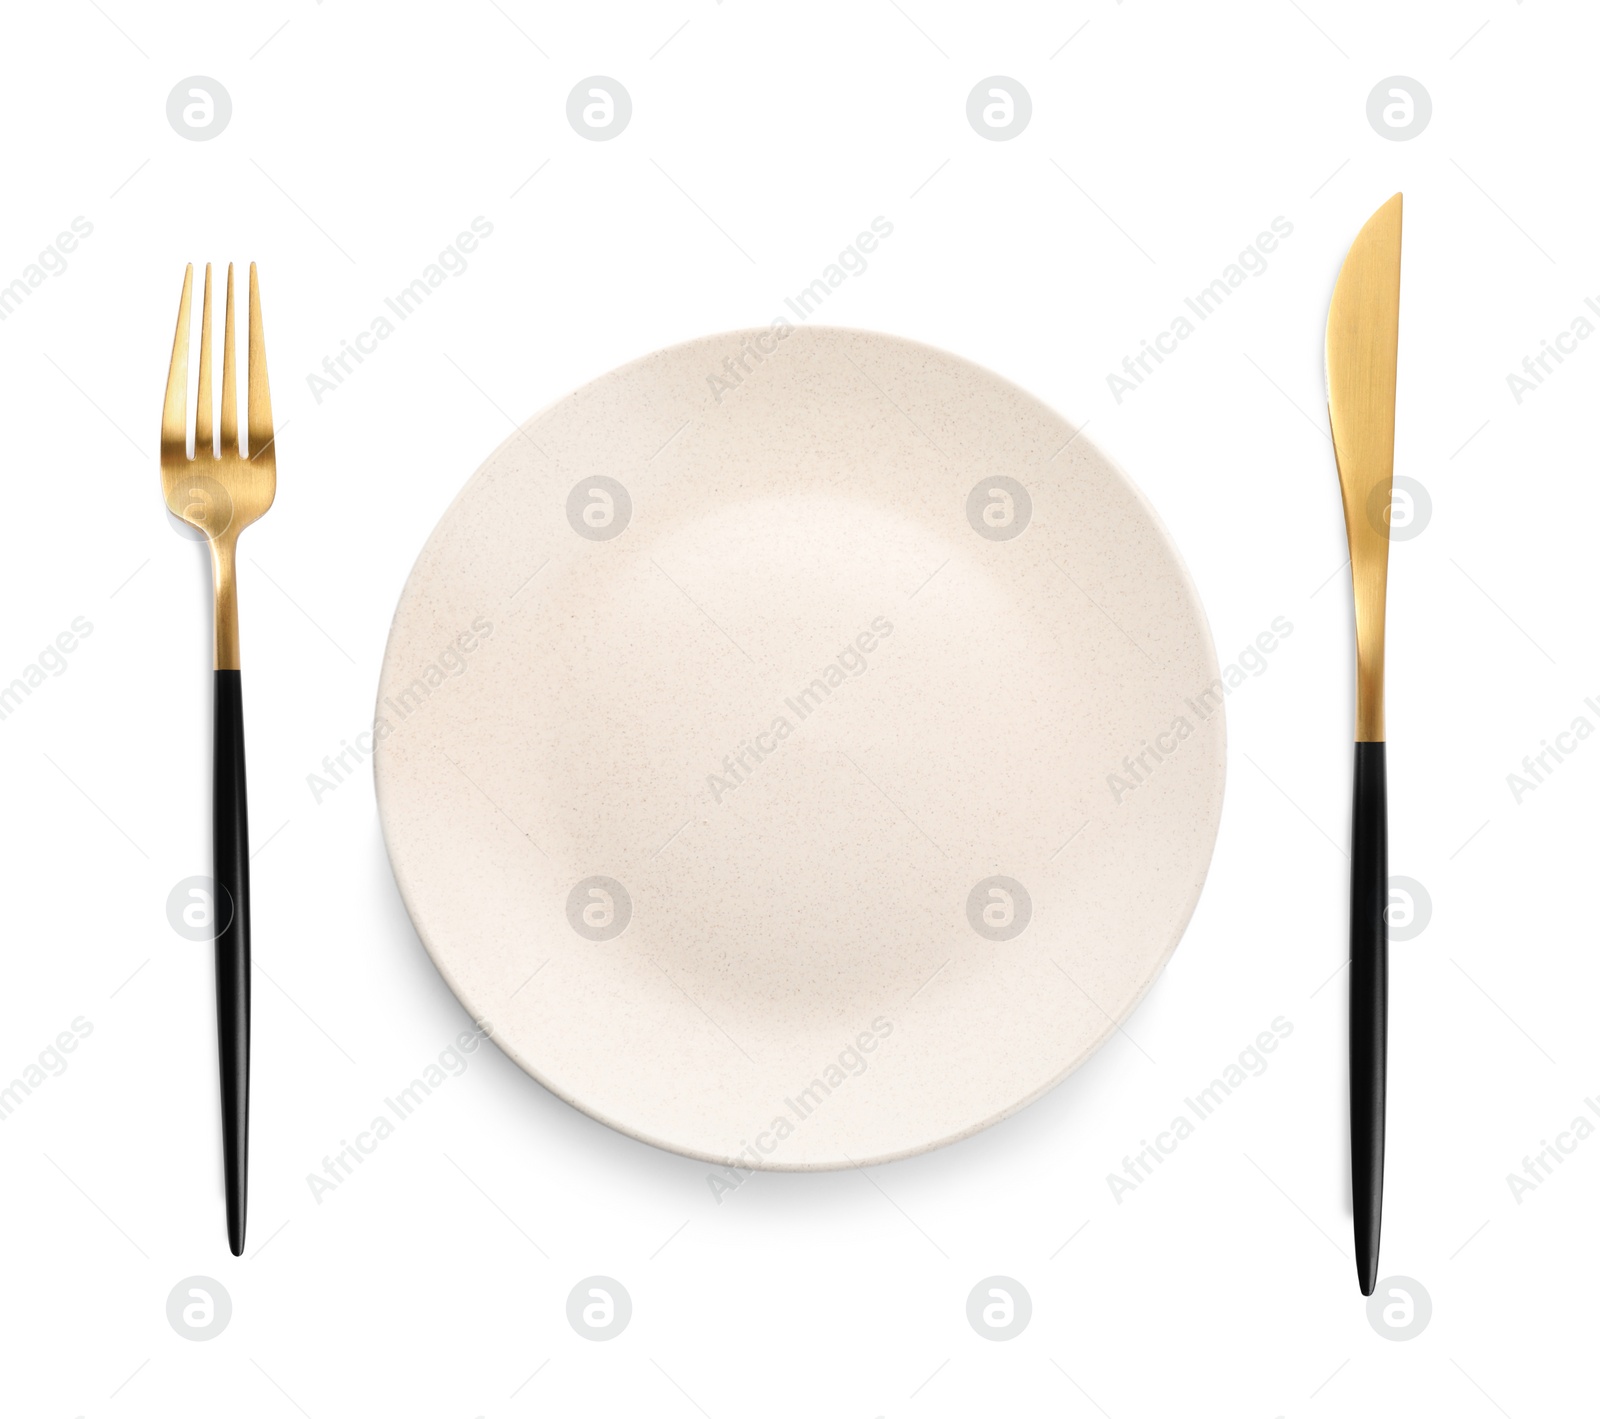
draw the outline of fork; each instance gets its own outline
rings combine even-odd
[[[214,597],[214,690],[213,865],[217,1012],[228,1241],[234,1256],[242,1254],[246,1227],[251,979],[248,828],[236,581],[236,549],[240,532],[267,512],[275,496],[275,450],[256,267],[249,270],[247,401],[248,453],[239,441],[236,382],[233,266],[228,268],[225,308],[219,450],[213,442],[211,265],[205,269],[193,457],[188,456],[186,402],[193,265],[186,266],[162,416],[160,472],[168,510],[206,536],[212,561]]]

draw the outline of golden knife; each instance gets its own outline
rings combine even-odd
[[[1376,1284],[1380,1238],[1385,1138],[1388,954],[1386,911],[1388,895],[1384,661],[1386,598],[1393,469],[1401,254],[1402,196],[1396,193],[1368,220],[1349,249],[1334,290],[1327,321],[1326,366],[1330,423],[1343,498],[1355,605],[1357,695],[1351,855],[1350,940],[1350,1045],[1351,1157],[1356,1259],[1361,1293],[1371,1296]]]

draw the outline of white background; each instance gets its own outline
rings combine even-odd
[[[10,1079],[80,1015],[93,1032],[0,1126],[5,1246],[0,1407],[16,1415],[778,1415],[1572,1413],[1590,1404],[1600,1141],[1588,1140],[1519,1202],[1505,1180],[1600,1094],[1592,859],[1600,744],[1591,739],[1518,804],[1506,776],[1600,696],[1591,624],[1596,340],[1518,403],[1505,377],[1600,295],[1593,72],[1600,17],[1575,2],[958,5],[952,3],[571,5],[142,4],[6,6],[4,282],[81,214],[94,232],[0,327],[6,513],[0,562],[0,679],[10,681],[79,615],[94,631],[0,728],[6,908],[0,1075]],[[368,772],[315,803],[306,777],[369,721],[388,621],[413,556],[458,488],[511,427],[574,386],[666,343],[769,320],[877,215],[895,232],[827,307],[826,320],[913,336],[991,366],[1086,426],[1154,501],[1194,572],[1225,664],[1281,615],[1295,631],[1231,701],[1228,799],[1210,883],[1169,972],[1115,1040],[1049,1097],[974,1140],[865,1174],[760,1175],[718,1205],[701,1165],[625,1139],[558,1102],[488,1047],[338,1191],[315,1202],[305,1179],[468,1024],[410,930],[383,853]],[[1370,1325],[1350,1260],[1342,1004],[1353,669],[1344,537],[1322,403],[1322,324],[1344,248],[1394,190],[1406,193],[1397,471],[1428,489],[1432,521],[1392,555],[1389,706],[1392,871],[1426,885],[1432,920],[1393,952],[1390,1148],[1382,1275],[1415,1278],[1433,1299],[1428,1328],[1400,1343]],[[164,905],[175,882],[208,869],[209,587],[200,549],[168,527],[157,480],[157,420],[184,262],[259,261],[279,439],[278,503],[244,541],[241,573],[257,947],[251,1232],[244,1259],[224,1246],[210,950],[174,933]],[[305,379],[478,214],[495,227],[468,267],[320,404]],[[1295,1027],[1269,1067],[1120,1204],[1105,1179],[1278,1015]],[[1295,229],[1257,276],[1120,405],[1105,379],[1279,215]],[[596,73],[627,86],[633,121],[613,142],[585,142],[566,121],[568,91]],[[1028,88],[1034,116],[1019,138],[986,142],[966,121],[968,91],[996,73]],[[221,1336],[195,1344],[167,1323],[167,1293],[194,1274],[222,1282],[234,1311]],[[1397,143],[1368,125],[1367,94],[1393,74],[1419,80],[1434,102],[1427,131]],[[188,142],[167,123],[167,94],[191,74],[221,82],[234,114],[214,140]],[[628,1288],[632,1324],[607,1344],[574,1333],[565,1297],[595,1273]],[[1032,1323],[1002,1344],[967,1324],[968,1291],[998,1273],[1028,1289]]]

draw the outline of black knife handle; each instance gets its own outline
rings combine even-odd
[[[230,1249],[235,1256],[243,1252],[246,1220],[248,1136],[251,973],[247,796],[240,672],[236,669],[217,669],[215,675],[213,814],[213,857],[216,894],[214,909],[218,929],[215,939],[217,1013],[227,1225]]]
[[[1351,849],[1350,952],[1350,1063],[1351,1155],[1354,1237],[1360,1286],[1363,1295],[1371,1295],[1376,1285],[1380,1238],[1384,1164],[1388,985],[1388,937],[1386,915],[1388,901],[1386,745],[1379,742],[1356,742]]]

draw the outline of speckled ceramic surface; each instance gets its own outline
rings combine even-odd
[[[738,1167],[819,1169],[900,1157],[963,1138],[1028,1103],[1080,1064],[1133,1008],[1172,952],[1195,906],[1213,850],[1225,779],[1222,691],[1205,617],[1179,557],[1142,496],[1094,446],[1033,397],[962,359],[897,338],[828,328],[720,335],[665,350],[590,383],[529,422],[485,463],[441,520],[403,589],[378,691],[377,787],[388,851],[416,929],[453,991],[523,1069],[594,1118],[659,1146]]]

